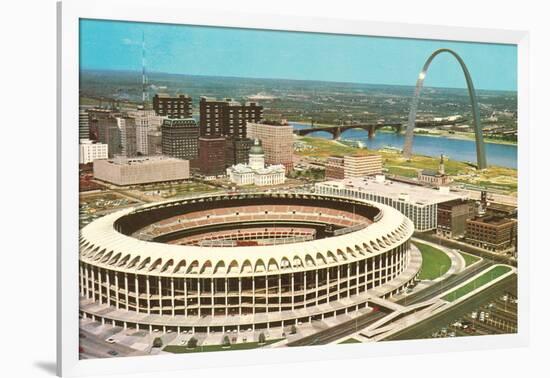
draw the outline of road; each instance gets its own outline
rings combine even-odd
[[[517,275],[513,274],[482,291],[463,301],[427,319],[417,323],[383,340],[407,340],[424,338],[430,335],[433,329],[444,327],[451,323],[465,314],[474,310],[487,303],[505,292],[517,293]]]
[[[303,338],[289,343],[286,345],[293,346],[320,345],[329,343],[354,333],[358,330],[364,328],[382,318],[391,312],[380,308],[379,312],[366,314],[354,319]],[[453,275],[438,283],[432,285],[416,293],[411,294],[404,298],[396,302],[397,303],[406,306],[429,300],[469,279],[487,268],[492,264],[489,261],[484,260],[459,274]]]
[[[80,346],[83,350],[80,354],[81,358],[85,359],[94,358],[106,358],[113,357],[134,356],[146,355],[148,354],[134,349],[127,346],[115,343],[111,344],[107,343],[104,339],[80,328]],[[113,351],[119,353],[115,356],[112,356],[106,352]]]
[[[326,344],[344,337],[361,329],[364,328],[389,314],[389,311],[381,309],[376,312],[362,315],[355,319],[350,320],[338,325],[321,331],[292,342],[288,343],[287,346],[296,346],[319,345]]]
[[[492,263],[486,260],[484,260],[460,273],[454,274],[439,282],[433,284],[425,289],[409,295],[395,302],[395,303],[405,306],[411,305],[429,300],[446,291],[464,282],[492,265]]]

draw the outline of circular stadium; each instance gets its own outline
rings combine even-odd
[[[294,325],[366,309],[373,298],[388,298],[404,289],[415,277],[420,266],[418,252],[409,246],[414,226],[408,218],[389,206],[351,198],[301,193],[255,193],[200,196],[140,206],[116,212],[98,219],[83,228],[80,235],[80,316],[123,327],[170,332],[217,332],[255,330]]]

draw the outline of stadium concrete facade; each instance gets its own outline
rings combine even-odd
[[[202,196],[152,204],[124,210],[99,218],[82,229],[80,237],[80,315],[99,321],[123,327],[170,332],[210,332],[273,328],[321,319],[366,308],[372,298],[387,298],[401,291],[415,279],[421,264],[420,253],[409,243],[414,230],[413,223],[401,213],[389,206],[352,198],[302,193],[248,193]]]

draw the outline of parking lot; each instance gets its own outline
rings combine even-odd
[[[463,315],[446,326],[432,330],[430,338],[452,337],[505,334],[513,333],[517,333],[517,298],[510,293],[506,293],[477,308],[473,311]]]

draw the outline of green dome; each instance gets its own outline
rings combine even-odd
[[[264,152],[259,140],[255,138],[254,143],[249,152],[249,154],[258,155],[263,155],[264,153]]]

